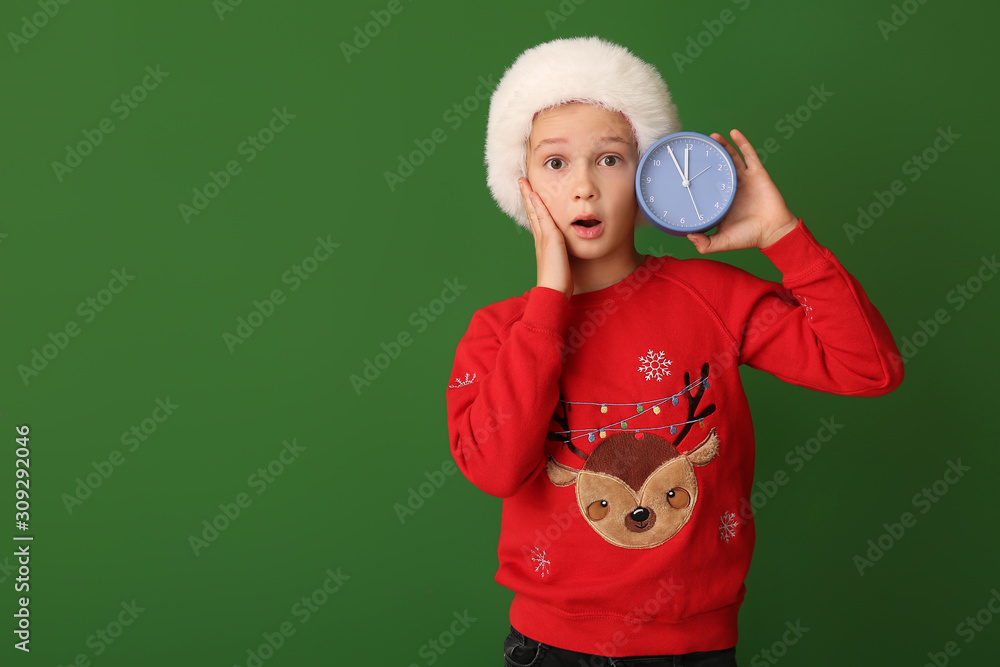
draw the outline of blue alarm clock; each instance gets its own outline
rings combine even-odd
[[[708,136],[695,132],[683,131],[664,136],[652,145],[641,158],[636,173],[636,196],[643,214],[658,228],[668,233],[681,236],[694,232],[703,232],[717,225],[729,210],[735,195],[737,184],[735,166],[729,154],[721,144]]]

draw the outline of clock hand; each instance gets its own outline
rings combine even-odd
[[[704,169],[693,177],[690,178],[689,181],[692,181],[711,167],[711,164]]]
[[[686,178],[684,173],[681,169],[677,160],[670,146],[667,144],[667,149],[682,179],[682,184],[684,187],[688,187],[689,182]]]
[[[685,148],[685,161],[684,176],[684,180],[689,182],[690,180],[688,176],[689,172],[689,155],[690,149]],[[684,186],[687,187],[687,185]]]
[[[694,206],[696,213],[698,216],[699,220],[703,220],[703,216],[701,215],[699,211],[692,193],[690,189],[690,187],[687,188],[687,189],[691,198],[692,203]]]

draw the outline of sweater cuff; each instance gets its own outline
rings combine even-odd
[[[787,286],[805,278],[821,265],[827,262],[831,252],[819,244],[799,217],[799,224],[779,240],[761,251],[769,258],[782,274],[782,282]]]
[[[569,315],[569,300],[565,294],[555,289],[539,286],[535,286],[529,291],[528,300],[520,322],[533,327],[547,330],[561,338],[568,323]]]

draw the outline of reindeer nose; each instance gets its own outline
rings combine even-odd
[[[642,522],[646,521],[649,517],[650,513],[648,509],[643,507],[638,507],[631,512],[631,517],[634,521],[638,522]]]

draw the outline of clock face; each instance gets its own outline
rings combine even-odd
[[[641,209],[654,225],[668,233],[680,235],[707,230],[719,223],[732,203],[736,188],[735,167],[728,153],[719,143],[705,135],[694,132],[679,132],[660,138],[641,158],[636,174],[636,193]]]

